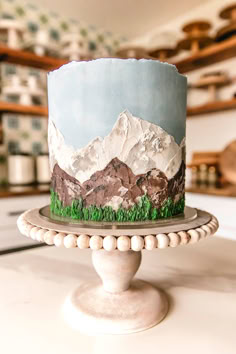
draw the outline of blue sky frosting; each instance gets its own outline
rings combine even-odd
[[[49,73],[48,78],[48,88],[49,116],[63,135],[66,143],[77,149],[85,146],[92,140],[98,136],[103,138],[110,133],[121,112],[128,110],[133,115],[158,125],[174,137],[179,145],[185,135],[187,78],[179,74],[174,66],[156,61],[151,60],[119,59],[110,59],[106,58],[85,62],[72,62],[63,66],[59,69]]]

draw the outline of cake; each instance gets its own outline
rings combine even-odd
[[[48,74],[48,89],[49,119],[48,138],[51,174],[51,213],[61,216],[85,221],[131,222],[169,218],[184,212],[185,151],[186,102],[187,78],[177,72],[175,66],[153,60],[119,59],[104,58],[85,62],[71,62]]]

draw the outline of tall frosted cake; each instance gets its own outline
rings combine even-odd
[[[167,218],[184,212],[185,149],[186,99],[187,83],[186,77],[179,74],[174,66],[153,60],[117,59],[99,59],[87,62],[72,62],[48,74],[49,126],[49,141],[50,164],[52,174],[51,193],[51,213],[80,220],[131,222]]]

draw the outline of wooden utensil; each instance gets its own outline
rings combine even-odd
[[[219,15],[219,17],[223,19],[227,19],[233,22],[236,22],[236,3],[233,4],[222,9]]]
[[[193,55],[201,49],[209,45],[213,42],[213,40],[208,34],[209,29],[211,28],[211,24],[209,22],[205,21],[195,21],[185,25],[182,29],[186,34],[186,37],[178,42],[177,47],[178,50],[190,50]]]
[[[226,73],[222,72],[212,72],[202,76],[197,82],[191,85],[191,87],[202,89],[206,89],[208,90],[209,98],[209,102],[214,102],[218,100],[217,93],[217,89],[220,87],[228,85],[231,81]]]
[[[216,41],[219,42],[227,39],[236,34],[236,3],[232,4],[233,5],[228,6],[221,11],[219,15],[220,18],[224,19],[229,21],[227,25],[219,29],[216,34]]]
[[[148,54],[145,48],[139,47],[125,47],[127,48],[120,49],[116,52],[116,56],[120,58],[129,58],[144,59],[142,58],[148,59],[152,59],[152,57],[148,55]]]
[[[192,156],[192,160],[190,164],[188,164],[188,167],[199,166],[202,164],[204,164],[210,166],[214,166],[218,165],[219,161],[220,153],[219,151],[205,151],[201,152],[194,152]]]
[[[175,56],[178,52],[177,48],[163,47],[158,47],[154,49],[153,49],[147,53],[152,57],[155,58],[161,61],[165,61],[169,58]]]

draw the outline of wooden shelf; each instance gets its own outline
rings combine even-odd
[[[198,53],[181,60],[173,63],[181,73],[185,73],[191,71],[196,70],[205,66],[213,64],[236,56],[236,36],[231,38],[220,43],[213,44],[202,50]],[[38,56],[32,52],[21,50],[16,50],[9,48],[6,46],[0,45],[0,61],[43,69],[47,71],[55,69],[68,62],[68,60],[56,58],[45,56]]]
[[[26,106],[18,104],[8,102],[4,102],[0,101],[0,112],[3,113],[13,113],[29,115],[36,115],[38,116],[47,117],[48,113],[48,111],[47,107],[41,106]]]
[[[31,186],[12,186],[0,187],[0,198],[4,198],[22,196],[28,196],[45,194],[49,194],[50,190],[50,189],[49,185],[35,185]]]
[[[236,36],[220,43],[212,45],[202,50],[197,54],[191,56],[178,62],[174,63],[181,73],[185,73],[218,62],[234,57],[236,57]],[[19,50],[15,50],[2,45],[0,47],[0,61],[17,64],[48,70],[53,70],[68,62],[67,60],[43,56],[38,56],[35,54],[27,51]],[[188,107],[187,114],[188,117],[222,111],[234,109],[236,108],[236,99],[230,99],[232,100],[214,102],[194,107]],[[17,113],[31,115],[47,116],[48,112],[47,107],[35,106],[24,106],[17,104],[6,102],[0,102],[0,112]]]
[[[230,100],[211,102],[203,105],[192,107],[188,107],[187,110],[187,117],[191,117],[193,116],[207,114],[211,113],[224,111],[229,110],[236,109],[236,98]]]
[[[197,53],[177,62],[173,63],[177,68],[180,73],[186,73],[190,71],[196,70],[209,65],[226,60],[231,58],[236,57],[236,36],[231,38],[220,43],[214,44],[202,50]]]
[[[55,58],[46,56],[38,56],[32,52],[20,50],[15,50],[2,45],[0,45],[0,61],[2,62],[6,62],[21,65],[37,68],[42,69],[47,71],[56,69],[60,67],[61,65],[66,64],[69,60]]]
[[[235,197],[236,197],[236,184],[235,186],[231,185],[228,185],[220,188],[212,187],[206,187],[194,186],[186,188],[185,192],[186,191],[188,193],[192,193],[208,195],[216,196]]]

